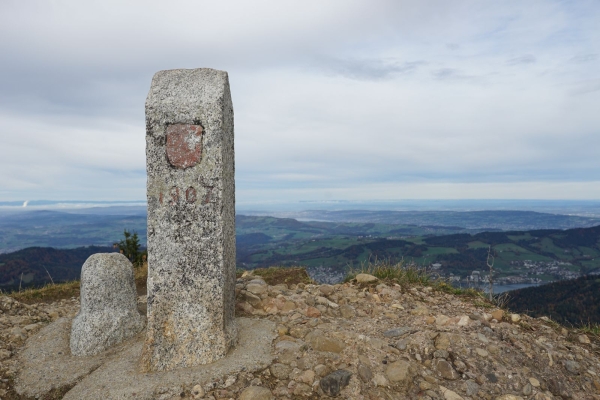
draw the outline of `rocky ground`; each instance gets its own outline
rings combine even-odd
[[[480,298],[460,297],[435,290],[430,287],[405,287],[377,282],[355,282],[338,285],[286,284],[268,285],[263,278],[247,272],[237,283],[237,314],[249,317],[270,319],[277,324],[278,337],[272,344],[274,361],[267,369],[254,373],[244,372],[216,380],[208,384],[178,388],[176,394],[167,387],[159,399],[310,399],[334,397],[352,399],[600,399],[600,344],[597,339],[560,326],[547,319],[535,319],[494,308]],[[17,369],[16,358],[27,337],[57,318],[76,314],[79,300],[74,298],[49,304],[25,305],[3,295],[0,299],[0,399],[18,398],[11,385]],[[359,276],[361,281],[373,278]]]
[[[37,333],[41,328],[62,317],[74,316],[79,308],[79,298],[65,299],[50,303],[26,304],[18,301],[8,296],[0,296],[0,399],[6,399],[21,398],[14,393],[12,384],[18,370],[17,357],[27,338]]]

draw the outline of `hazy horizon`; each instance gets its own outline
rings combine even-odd
[[[240,214],[275,215],[273,216],[290,215],[304,211],[312,211],[316,210],[333,211],[363,210],[370,211],[493,211],[497,210],[518,211],[531,211],[543,213],[600,217],[600,200],[549,200],[465,199],[460,200],[448,199],[425,200],[421,199],[357,201],[337,200],[319,201],[272,202],[236,204],[236,212]],[[48,210],[72,212],[82,212],[99,208],[108,208],[119,209],[121,213],[131,212],[136,213],[146,209],[146,201],[89,201],[67,200],[60,201],[40,200],[30,200],[25,207],[23,201],[0,201],[0,211],[19,211]]]

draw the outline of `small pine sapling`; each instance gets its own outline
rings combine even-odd
[[[121,254],[124,254],[132,263],[134,267],[138,267],[142,266],[145,261],[147,257],[147,250],[140,251],[140,245],[138,236],[135,231],[133,234],[126,230],[124,230],[124,239],[118,242],[113,244],[113,248],[119,248]]]

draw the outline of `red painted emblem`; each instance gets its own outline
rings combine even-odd
[[[169,163],[173,166],[177,168],[183,169],[191,167],[195,165],[201,160],[202,152],[202,127],[199,125],[181,124],[169,125],[167,131],[166,153]]]

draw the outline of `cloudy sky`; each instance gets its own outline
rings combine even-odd
[[[0,200],[140,200],[145,198],[145,138],[144,103],[153,73],[163,69],[208,67],[229,71],[235,112],[237,204],[306,200],[477,199],[600,199],[600,4],[596,1],[355,1],[351,0],[253,1],[127,1],[1,0],[0,13]]]

